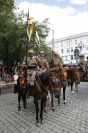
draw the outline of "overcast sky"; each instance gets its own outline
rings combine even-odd
[[[55,39],[59,39],[65,37],[77,34],[85,32],[88,32],[88,0],[14,0],[15,2],[15,6],[19,7],[19,11],[24,10],[24,12],[27,12],[29,8],[29,12],[31,18],[32,17],[35,19],[32,19],[40,22],[46,18],[49,18],[49,22],[51,23],[51,31],[49,35],[48,41],[51,41],[52,39],[52,28],[54,31],[54,37]]]

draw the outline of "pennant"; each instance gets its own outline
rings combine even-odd
[[[35,41],[38,46],[40,42],[39,43],[39,38],[37,30],[36,32]]]
[[[33,32],[34,26],[31,19],[28,18],[27,21],[27,34],[29,39],[29,43]]]

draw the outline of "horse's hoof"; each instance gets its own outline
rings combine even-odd
[[[38,122],[36,122],[36,126],[39,127],[40,127],[40,123]]]
[[[64,100],[64,104],[66,104],[66,100]]]
[[[58,103],[58,106],[60,106],[60,103]]]
[[[75,91],[71,91],[72,95],[74,92]]]
[[[45,107],[44,110],[45,114],[47,111],[47,109]]]
[[[54,107],[53,109],[52,107],[52,111],[55,111]]]
[[[23,112],[19,111],[17,112],[20,114]]]
[[[42,124],[45,124],[45,121],[44,120],[40,120],[41,125]]]

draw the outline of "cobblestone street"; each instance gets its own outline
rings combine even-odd
[[[78,92],[77,90],[76,92],[74,88],[74,94],[72,94],[70,88],[67,87],[66,92],[66,99],[67,103],[65,104],[64,105],[61,94],[61,103],[59,107],[57,105],[57,99],[55,99],[55,109],[54,113],[51,109],[50,102],[48,99],[47,104],[48,108],[47,109],[47,113],[44,113],[44,118],[45,124],[41,124],[40,127],[38,127],[36,126],[35,113],[35,107],[34,102],[32,97],[27,100],[27,108],[25,111],[21,102],[22,114],[18,114],[18,105],[17,94],[9,93],[11,94],[5,94],[1,96],[0,97],[0,133],[88,133],[88,83],[81,83],[79,86]]]

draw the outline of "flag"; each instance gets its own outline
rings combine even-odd
[[[38,46],[39,44],[39,38],[37,30],[36,32],[35,41]]]
[[[33,32],[33,30],[34,26],[31,19],[28,18],[27,21],[27,34],[29,39],[29,43]]]

